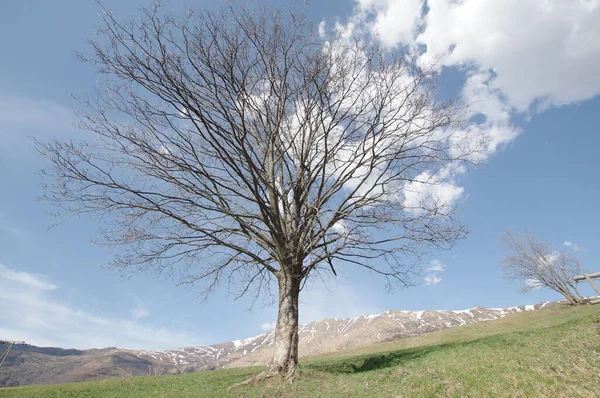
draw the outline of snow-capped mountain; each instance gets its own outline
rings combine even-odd
[[[113,348],[86,350],[65,350],[58,348],[46,348],[30,346],[15,346],[0,373],[0,386],[27,384],[68,382],[127,376],[169,374],[230,367],[248,366],[266,363],[270,357],[274,339],[274,331],[252,337],[209,346],[187,347],[179,349],[159,351],[123,349]],[[550,304],[546,303],[506,308],[486,308],[480,307],[463,310],[438,310],[408,311],[390,310],[374,315],[364,315],[354,318],[338,319],[328,318],[301,326],[299,330],[299,346],[300,356],[304,356],[348,349],[415,336],[421,334],[464,325],[475,322],[497,319],[512,313],[538,309]]]

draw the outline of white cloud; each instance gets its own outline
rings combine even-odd
[[[406,184],[404,188],[404,206],[411,211],[417,213],[424,211],[423,209],[431,209],[438,208],[439,211],[446,212],[450,210],[458,199],[463,195],[464,188],[455,185],[450,181],[445,183],[442,177],[437,176],[433,176],[428,172],[423,172],[412,181]]]
[[[56,285],[49,283],[44,275],[34,274],[21,271],[16,271],[7,267],[0,263],[0,280],[2,280],[6,283],[27,288],[32,288],[38,290],[43,290],[45,291],[58,289]]]
[[[260,327],[262,331],[268,332],[275,329],[276,325],[276,321],[274,321],[270,323],[262,323]]]
[[[428,285],[434,285],[440,282],[441,282],[442,279],[436,276],[436,274],[433,274],[426,276],[424,279],[425,284]]]
[[[493,80],[491,72],[473,72],[467,77],[461,93],[464,102],[469,105],[469,116],[482,115],[485,119],[484,121],[470,126],[468,133],[472,140],[482,139],[485,143],[482,155],[484,160],[489,156],[495,153],[503,146],[511,142],[519,135],[520,131],[511,124],[511,106],[507,104],[503,97],[501,92],[492,88],[489,83]]]
[[[466,79],[461,95],[463,102],[470,105],[469,116],[479,115],[464,133],[465,142],[485,142],[484,150],[476,160],[483,161],[516,138],[521,133],[512,123],[512,116],[517,113],[528,115],[542,111],[552,106],[560,106],[589,99],[600,93],[600,75],[596,71],[600,58],[600,0],[557,0],[549,1],[527,0],[427,0],[424,13],[425,0],[356,0],[355,12],[341,29],[349,30],[366,28],[378,36],[386,47],[401,45],[413,50],[426,51],[420,55],[420,63],[431,65],[435,59],[440,70],[443,66],[458,68],[466,73]],[[437,189],[419,183],[407,185],[406,206],[414,206],[438,195],[451,204],[464,193],[451,179],[462,172],[455,170],[447,177],[448,181]]]
[[[444,264],[440,261],[436,259],[435,259],[430,262],[431,266],[432,267],[427,268],[426,271],[431,272],[441,272],[445,271],[446,265]]]
[[[454,49],[442,62],[446,65],[464,65],[482,72],[494,70],[496,77],[490,82],[490,86],[501,91],[506,97],[509,104],[521,112],[527,111],[537,99],[545,105],[560,105],[588,99],[600,92],[600,77],[596,72],[596,66],[600,60],[600,6],[599,0],[562,0],[546,1],[528,0],[480,1],[428,0],[429,11],[424,21],[426,28],[415,40],[427,46],[428,53],[436,55]]]
[[[349,233],[349,229],[347,225],[344,221],[339,221],[333,224],[331,229],[336,233],[340,235],[346,235]]]
[[[584,250],[582,247],[570,241],[565,241],[563,245],[566,247],[575,251],[579,251]]]
[[[425,270],[428,274],[425,276],[424,281],[426,285],[436,285],[443,280],[437,274],[446,270],[446,265],[439,260],[435,259],[430,262],[431,266]]]
[[[539,266],[542,267],[547,267],[551,265],[557,261],[561,253],[554,251],[553,252],[539,258]]]
[[[441,63],[447,66],[462,66],[478,73],[493,71],[494,76],[488,83],[491,90],[498,90],[510,106],[521,112],[529,111],[533,104],[538,111],[547,106],[558,106],[591,98],[600,92],[600,75],[595,71],[600,58],[600,0],[559,0],[549,1],[527,0],[506,0],[502,1],[484,0],[427,0],[427,14],[421,12],[424,0],[356,0],[355,14],[351,19],[354,25],[365,25],[378,35],[383,43],[389,47],[400,43],[409,46],[425,45],[427,50],[424,59],[431,59],[447,52]]]
[[[412,41],[417,33],[417,30],[422,23],[423,0],[410,0],[398,1],[376,0],[357,0],[357,7],[355,11],[363,17],[370,20],[369,24],[371,29],[377,34],[382,42],[388,47],[392,47],[401,42],[406,43]]]
[[[539,290],[544,287],[542,283],[539,280],[535,279],[526,279],[524,283],[525,283],[526,287],[527,285],[530,289],[535,290]]]
[[[3,339],[22,340],[34,345],[43,346],[57,346],[67,348],[85,348],[117,346],[123,348],[162,349],[199,344],[190,332],[142,323],[135,319],[124,319],[112,316],[105,316],[80,310],[75,305],[58,300],[55,295],[60,289],[47,281],[47,277],[16,270],[0,264],[0,335]]]

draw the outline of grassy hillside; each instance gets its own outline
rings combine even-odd
[[[105,380],[97,382],[43,386],[34,386],[0,389],[0,397],[156,397],[323,396],[414,397],[429,396],[552,397],[600,397],[600,305],[575,308],[555,307],[532,312],[514,314],[495,321],[488,321],[393,342],[310,358],[303,358],[296,383],[291,386],[274,379],[228,391],[227,387],[258,373],[262,368],[242,368],[182,375]]]

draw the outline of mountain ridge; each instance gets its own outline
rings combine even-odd
[[[184,373],[230,367],[261,365],[269,360],[274,342],[274,330],[248,338],[206,346],[192,346],[169,350],[153,350],[121,349],[113,347],[87,350],[65,349],[53,347],[15,346],[0,371],[0,386],[73,382],[95,380],[112,377],[124,377]],[[435,331],[503,317],[516,312],[536,310],[555,303],[549,302],[542,303],[503,308],[478,307],[461,310],[424,310],[418,311],[388,310],[378,314],[367,314],[352,318],[326,318],[319,321],[313,321],[299,327],[299,356],[305,356],[349,349],[410,337]]]

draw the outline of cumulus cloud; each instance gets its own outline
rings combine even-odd
[[[548,106],[558,106],[591,98],[600,92],[600,75],[596,73],[596,66],[600,60],[600,0],[557,0],[553,1],[519,0],[494,1],[488,0],[410,0],[401,2],[394,0],[356,0],[355,14],[351,19],[355,26],[359,20],[378,35],[383,44],[391,47],[400,44],[409,46],[425,48],[423,60],[430,60],[443,54],[440,65],[464,67],[476,74],[493,72],[487,83],[492,91],[497,90],[500,96],[492,99],[504,98],[508,106],[520,112],[531,110],[541,110]]]
[[[435,259],[430,262],[431,267],[427,268],[426,271],[431,272],[442,272],[445,270],[446,266],[440,261],[436,259]]]
[[[528,111],[535,102],[539,101],[540,109],[588,99],[600,92],[600,77],[596,72],[596,66],[600,60],[600,3],[596,0],[565,0],[547,1],[527,0],[479,1],[427,0],[429,10],[424,19],[425,29],[414,39],[427,47],[427,53],[438,54],[451,50],[443,62],[446,66],[463,65],[479,71],[494,70],[495,76],[489,83],[492,88],[500,90],[506,98],[508,103],[520,112]]]
[[[406,184],[404,188],[404,207],[415,213],[423,212],[426,209],[438,208],[442,212],[448,212],[454,204],[463,194],[464,188],[455,185],[451,182],[446,182],[440,177],[432,175],[428,172],[424,172],[414,180]]]
[[[360,18],[369,19],[369,26],[386,46],[391,47],[395,46],[399,43],[409,43],[414,40],[419,28],[422,23],[423,5],[423,0],[417,0],[391,1],[385,0],[357,0],[357,7],[356,11]]]
[[[31,344],[41,346],[58,346],[66,348],[85,348],[117,346],[123,348],[161,349],[200,344],[190,333],[140,322],[137,318],[143,318],[144,310],[140,308],[132,312],[133,319],[126,319],[113,316],[105,316],[80,310],[73,304],[59,300],[55,294],[60,290],[56,285],[50,282],[47,276],[16,270],[0,264],[0,335],[3,339],[24,340]]]
[[[440,272],[444,272],[447,266],[439,260],[435,259],[430,262],[430,267],[426,268],[426,273],[429,273],[425,276],[424,281],[426,285],[436,285],[443,280],[438,276]]]
[[[428,285],[434,285],[440,282],[441,282],[442,279],[436,276],[436,274],[433,274],[426,276],[424,279],[425,284]]]
[[[511,114],[512,108],[504,99],[501,92],[490,86],[490,83],[493,79],[493,73],[489,72],[473,72],[468,75],[461,93],[463,101],[469,105],[469,112],[467,116],[483,116],[483,121],[471,125],[468,133],[472,139],[479,139],[485,143],[482,153],[483,159],[495,153],[505,145],[514,140],[519,135],[520,130],[511,124]]]
[[[465,80],[461,93],[462,101],[469,106],[471,124],[464,134],[469,140],[485,142],[485,148],[478,160],[483,161],[514,140],[521,132],[512,122],[515,113],[528,116],[550,108],[587,100],[600,93],[600,75],[596,71],[600,56],[600,0],[556,0],[552,1],[520,0],[495,1],[491,0],[355,0],[354,13],[339,30],[368,29],[387,47],[402,46],[418,54],[421,65],[434,65],[440,72],[444,68],[454,68],[463,72]],[[407,186],[406,205],[410,207],[430,196],[442,195],[450,204],[462,196],[462,190],[455,182],[449,181],[434,193],[424,183]],[[449,177],[457,176],[463,170],[454,170]]]

